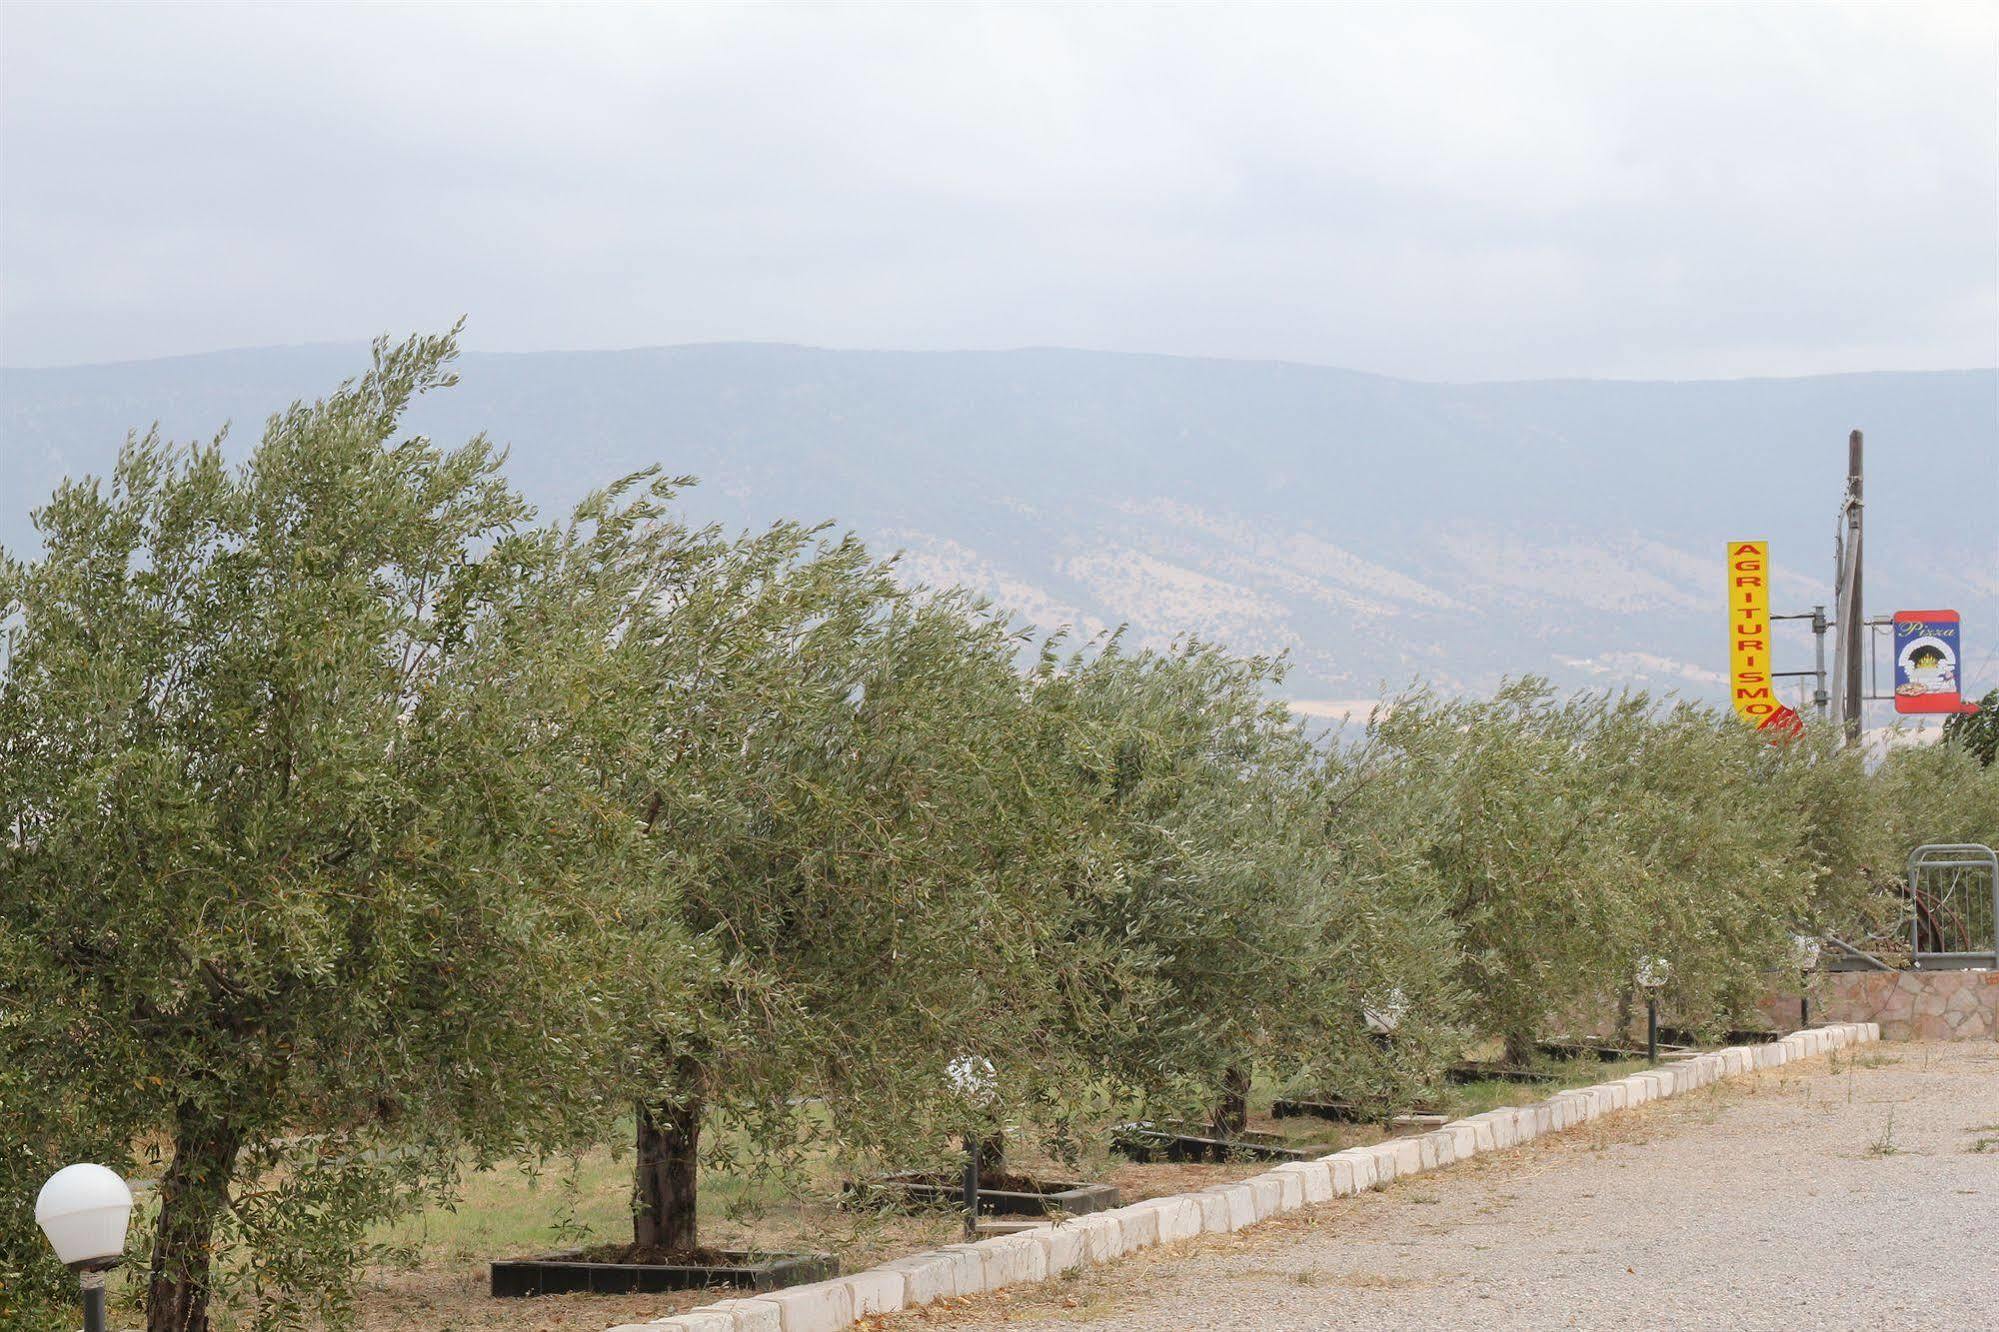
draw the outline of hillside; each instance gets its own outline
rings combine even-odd
[[[1402,381],[1315,366],[1049,350],[949,353],[853,352],[770,345],[706,345],[616,352],[466,355],[461,386],[424,404],[418,427],[445,439],[484,429],[513,448],[512,474],[542,504],[563,505],[589,485],[652,462],[704,478],[686,500],[691,515],[743,525],[782,515],[830,519],[904,555],[912,577],[979,586],[1041,624],[1130,625],[1147,642],[1187,628],[1249,650],[1291,652],[1294,695],[1321,713],[1414,676],[1475,690],[1505,674],[1540,670],[1568,683],[1626,681],[1718,697],[1723,666],[1719,548],[1730,537],[1768,537],[1784,582],[1778,612],[1828,600],[1833,518],[1850,427],[1869,435],[1869,607],[1879,614],[1900,606],[1956,606],[1966,617],[1967,684],[1991,683],[1999,634],[1999,372],[1977,371],[1690,383],[1568,382],[1450,385]],[[33,542],[26,516],[62,475],[104,471],[127,429],[156,420],[176,438],[206,437],[231,420],[239,447],[272,408],[325,389],[363,363],[360,347],[310,347],[232,352],[148,362],[0,373],[0,542],[15,550]],[[1810,665],[1809,634],[1779,630],[1794,667]]]

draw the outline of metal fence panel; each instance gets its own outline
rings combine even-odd
[[[1914,966],[1936,968],[1999,966],[1999,852],[1980,844],[1928,844],[1917,848],[1908,859],[1907,883],[1911,901],[1911,953]]]

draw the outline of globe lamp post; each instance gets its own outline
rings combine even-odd
[[[1792,961],[1799,974],[1800,990],[1800,1029],[1810,1026],[1809,987],[1811,973],[1817,968],[1822,954],[1822,945],[1818,939],[1810,935],[1794,934],[1792,940]]]
[[[61,1261],[78,1274],[82,1289],[85,1332],[106,1332],[105,1273],[122,1259],[133,1198],[128,1186],[116,1173],[100,1165],[84,1163],[66,1166],[49,1178],[38,1195],[34,1216]]]
[[[977,1236],[979,1202],[979,1125],[997,1096],[998,1084],[996,1067],[982,1056],[962,1055],[951,1061],[946,1070],[947,1079],[954,1094],[968,1106],[967,1127],[964,1139],[965,1155],[961,1185],[965,1238],[970,1241]]]
[[[1648,1011],[1648,1062],[1656,1066],[1658,1062],[1658,994],[1670,978],[1671,967],[1667,959],[1660,957],[1648,957],[1640,961],[1635,974],[1636,983],[1646,991]]]

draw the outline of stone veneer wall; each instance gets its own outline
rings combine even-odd
[[[1812,985],[1814,1021],[1877,1023],[1884,1040],[1999,1040],[1999,971],[1986,970],[1824,972],[1816,976]]]

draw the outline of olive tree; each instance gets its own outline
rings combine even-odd
[[[1328,744],[1322,766],[1323,833],[1342,892],[1337,1002],[1344,1028],[1369,1031],[1369,1039],[1330,1044],[1313,1072],[1321,1085],[1387,1112],[1435,1091],[1444,1068],[1462,1056],[1465,997],[1460,986],[1462,960],[1442,876],[1430,857],[1425,835],[1441,807],[1436,791],[1404,770],[1397,744],[1384,725],[1398,707],[1420,696],[1385,699],[1372,711],[1362,735],[1350,744]]]
[[[1629,979],[1642,957],[1665,957],[1672,968],[1662,999],[1685,1025],[1715,1029],[1750,1014],[1768,986],[1768,973],[1787,962],[1795,933],[1812,927],[1824,868],[1813,852],[1813,832],[1782,777],[1785,766],[1808,763],[1811,753],[1792,738],[1775,744],[1728,713],[1684,703],[1644,713],[1625,733],[1600,738],[1611,750],[1598,758],[1616,814],[1608,832],[1622,842],[1630,876],[1621,890],[1631,898],[1636,934],[1625,942],[1623,995],[1633,997]]]
[[[1999,846],[1999,765],[1986,764],[1972,747],[1954,742],[1895,748],[1883,757],[1874,777],[1878,816],[1885,833],[1884,855],[1891,856],[1884,876],[1890,883],[1900,879],[1908,855],[1920,844],[1963,842]]]
[[[1965,748],[1984,766],[1991,767],[1999,757],[1999,689],[1992,689],[1977,702],[1977,712],[1954,714],[1944,722],[1941,732],[1943,742]]]
[[[1091,941],[1116,987],[1112,1021],[1097,1009],[1073,1023],[1080,1043],[1097,1048],[1100,1065],[1135,1092],[1154,1099],[1204,1105],[1217,1132],[1234,1135],[1244,1128],[1252,1070],[1259,1064],[1282,1076],[1325,1057],[1362,1030],[1357,1004],[1341,1017],[1335,999],[1358,968],[1346,948],[1351,918],[1324,834],[1318,752],[1271,690],[1282,676],[1279,662],[1234,656],[1197,641],[1166,651],[1129,652],[1114,638],[1041,673],[1035,697],[1088,797],[1096,844],[1112,870],[1076,884],[1071,896],[1079,937]]]
[[[152,1232],[139,1242],[153,1332],[206,1329],[213,1296],[239,1281],[263,1326],[296,1326],[314,1310],[337,1317],[369,1223],[447,1186],[462,1167],[547,1142],[598,1113],[598,1071],[617,1061],[618,979],[648,970],[644,950],[677,939],[636,823],[595,762],[591,701],[615,684],[611,651],[670,534],[601,497],[568,529],[538,529],[484,437],[450,449],[398,431],[413,396],[450,383],[453,335],[377,346],[372,368],[324,399],[278,413],[240,467],[214,446],[173,448],[152,435],[127,441],[111,479],[66,482],[36,517],[43,554],[0,561],[0,604],[7,628],[0,705],[0,1055],[10,1101],[0,1139],[13,1178],[79,1150],[130,1170],[144,1151],[164,1159]]]
[[[1798,838],[1792,854],[1812,875],[1811,899],[1804,923],[1812,934],[1828,934],[1849,939],[1867,938],[1889,924],[1896,913],[1889,888],[1899,877],[1904,849],[1896,851],[1879,802],[1880,787],[1869,771],[1865,750],[1847,746],[1838,728],[1813,719],[1802,734],[1765,750],[1775,761],[1761,766],[1775,795],[1794,822]]]
[[[1063,1062],[1037,1038],[1061,981],[1048,961],[1060,950],[1072,803],[1062,799],[1063,775],[1037,747],[1016,658],[1022,645],[1001,619],[960,596],[907,591],[857,543],[789,524],[734,541],[714,540],[682,570],[652,618],[624,644],[646,678],[624,786],[670,884],[668,900],[680,924],[719,960],[693,1008],[632,1014],[633,1039],[654,1055],[638,1085],[634,1247],[681,1252],[695,1247],[698,1172],[704,1123],[727,1120],[750,1151],[782,1147],[803,1131],[798,1100],[816,1097],[846,1148],[917,1152],[953,1111],[945,1067],[962,1053],[991,1059],[1018,1096],[1059,1078]]]
[[[1548,1025],[1615,990],[1641,931],[1628,885],[1636,871],[1631,849],[1615,835],[1615,734],[1638,725],[1644,700],[1585,694],[1559,700],[1544,681],[1509,682],[1489,699],[1445,700],[1420,692],[1402,698],[1377,721],[1375,739],[1394,782],[1404,784],[1406,831],[1435,875],[1458,945],[1459,979],[1473,1028],[1505,1039],[1510,1060],[1525,1060]]]

